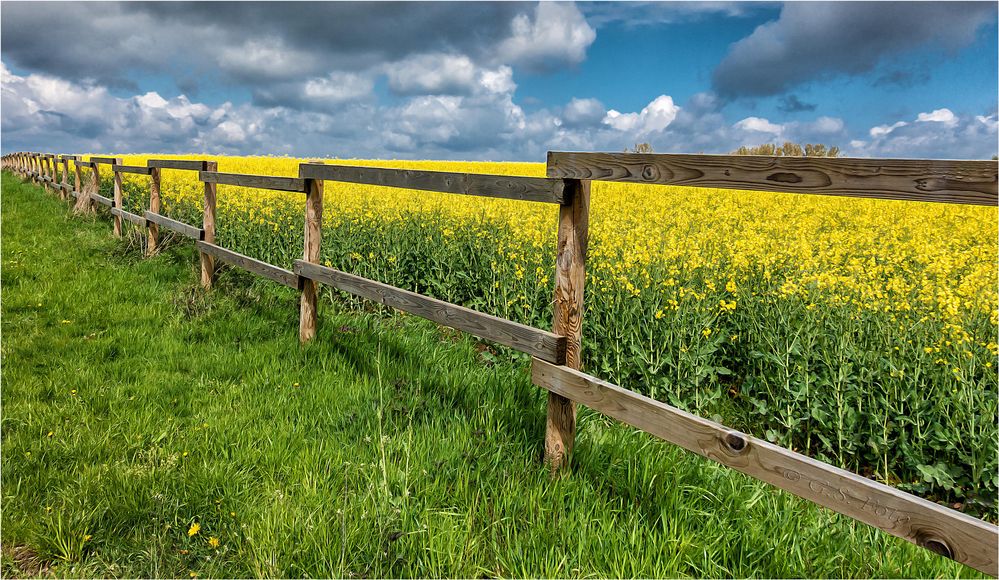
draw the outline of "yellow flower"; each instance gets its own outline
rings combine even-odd
[[[730,293],[735,293],[737,290],[737,286],[734,280],[735,279],[729,279],[729,280],[726,285],[726,291]]]
[[[196,522],[194,522],[190,527],[188,531],[188,533],[189,537],[193,537],[194,535],[198,534],[201,528],[200,523]]]
[[[712,333],[712,329],[710,328],[711,327],[703,329],[701,334],[706,338],[710,337]]]
[[[213,548],[217,548],[220,544],[220,540],[216,537],[212,536],[213,537],[209,537],[208,542],[209,546]]]

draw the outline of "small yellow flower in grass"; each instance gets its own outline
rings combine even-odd
[[[92,539],[92,535],[88,534],[85,534],[83,537],[83,541],[86,542],[91,540]]]
[[[46,436],[50,438],[53,437],[54,433],[53,431],[49,431]]]
[[[209,546],[213,548],[218,548],[220,544],[220,540],[216,537],[209,537],[208,542]]]
[[[236,513],[234,512],[230,512],[230,516],[234,518],[236,515]]]
[[[70,324],[71,322],[71,320],[64,319],[60,322],[63,324]]]
[[[70,392],[71,396],[76,396],[77,392],[77,390],[76,389],[72,389]]]
[[[710,328],[704,328],[706,329],[702,330],[702,335],[706,338],[710,337],[712,333],[712,329]]]
[[[196,578],[198,577],[198,573],[194,571],[191,571],[190,573],[190,577],[192,578]]]
[[[188,451],[184,451],[182,454],[182,457],[187,457],[188,455]]]
[[[298,382],[295,382],[293,385],[294,388],[298,388],[300,386]]]
[[[196,522],[194,522],[190,527],[188,531],[188,533],[189,537],[193,537],[193,536],[198,534],[201,528],[200,523]]]
[[[737,291],[737,287],[736,282],[733,280],[735,279],[731,279],[727,282],[726,287],[726,291],[730,293],[733,293]]]

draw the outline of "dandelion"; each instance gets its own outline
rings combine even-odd
[[[189,537],[193,537],[199,533],[201,528],[200,523],[194,522],[190,527],[187,533],[188,533]]]
[[[48,439],[49,438],[53,437],[54,433],[53,431],[49,431],[47,434]]]
[[[220,544],[220,542],[219,538],[213,536],[209,537],[208,542],[209,546],[213,548],[218,548]]]
[[[706,338],[710,337],[712,333],[712,329],[709,327],[702,330],[701,334],[702,334],[704,338]]]

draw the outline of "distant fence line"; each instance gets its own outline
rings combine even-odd
[[[75,198],[77,212],[92,212],[98,203],[110,207],[116,236],[122,236],[124,220],[147,229],[147,256],[158,251],[161,226],[194,240],[199,252],[202,286],[212,287],[217,259],[300,291],[300,342],[312,341],[317,329],[317,285],[321,283],[509,347],[532,356],[532,383],[549,391],[544,457],[554,472],[568,464],[576,433],[576,402],[712,460],[995,577],[999,574],[999,530],[997,526],[672,407],[582,372],[582,327],[591,181],[612,181],[997,206],[997,162],[652,154],[549,152],[546,178],[504,176],[301,163],[298,178],[221,173],[213,161],[149,159],[146,166],[124,166],[118,158],[18,152],[2,156],[2,167],[60,194],[61,199]],[[538,329],[320,265],[324,181],[363,184],[559,204],[553,331]],[[215,245],[216,187],[220,184],[303,193],[305,197],[304,255],[290,271]],[[204,207],[201,228],[160,215],[160,179],[162,170],[196,171],[204,187]],[[122,210],[122,173],[149,175],[149,210],[140,215]],[[110,165],[113,177],[113,199],[99,195],[99,165]],[[89,170],[89,184],[83,185],[83,170]],[[71,161],[75,182],[68,183]]]

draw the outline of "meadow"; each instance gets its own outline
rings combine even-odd
[[[995,521],[999,468],[997,461],[997,269],[996,208],[630,184],[593,183],[584,336],[584,369],[597,376],[878,480]],[[326,183],[322,261],[327,265],[535,326],[550,329],[557,208],[537,203],[478,198],[349,184]],[[219,244],[286,268],[302,254],[304,199],[298,194],[219,186]],[[163,175],[164,213],[191,223],[200,223],[202,187],[192,172],[165,171]],[[326,160],[332,163],[543,177],[543,164]],[[217,157],[220,172],[297,176],[298,159],[265,157]],[[127,175],[125,207],[138,210],[148,203],[148,178]],[[124,164],[144,164],[150,156],[124,156]],[[111,191],[110,175],[103,175],[102,190]],[[498,350],[496,356],[520,356]]]
[[[297,292],[232,269],[222,269],[212,292],[200,289],[196,253],[189,241],[166,239],[162,252],[148,259],[136,237],[112,238],[107,212],[75,218],[64,201],[4,174],[2,197],[2,395],[2,546],[0,566],[3,577],[585,577],[982,577],[980,573],[583,409],[571,474],[553,479],[541,461],[546,393],[529,382],[526,365],[422,319],[359,308],[333,294],[321,306],[319,335],[304,348],[297,343]]]

